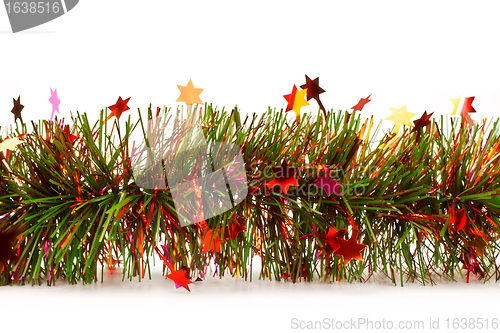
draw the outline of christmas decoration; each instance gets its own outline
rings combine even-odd
[[[334,181],[331,178],[330,170],[326,169],[325,172],[325,176],[320,178],[316,184],[313,184],[316,186],[323,189],[326,192],[327,196],[331,196],[333,192],[337,195],[341,195],[342,193],[341,189],[342,185],[340,182]]]
[[[117,101],[114,105],[108,107],[111,112],[109,116],[107,117],[105,121],[107,121],[113,117],[115,117],[119,120],[122,114],[122,113],[130,109],[127,105],[130,99],[130,97],[123,101],[120,95]]]
[[[13,138],[8,138],[1,142],[0,145],[0,151],[11,150],[15,149],[16,146],[24,142],[24,141],[19,139],[17,136]]]
[[[300,88],[307,91],[307,102],[311,99],[315,99],[317,102],[325,117],[326,117],[326,110],[321,101],[319,95],[325,92],[325,90],[320,87],[319,84],[319,77],[315,78],[317,79],[311,80],[306,74],[305,76],[306,80],[306,84],[300,86]]]
[[[469,114],[470,113],[474,113],[477,111],[473,108],[472,103],[473,102],[475,98],[474,96],[472,97],[466,97],[464,100],[464,101],[461,113],[464,116]]]
[[[458,109],[458,107],[460,102],[461,96],[457,97],[459,98],[452,98],[450,99],[454,106],[454,109],[452,110],[451,115],[455,115]]]
[[[193,104],[203,104],[199,96],[204,89],[200,88],[195,88],[191,79],[190,79],[186,87],[178,85],[179,86],[177,86],[181,93],[181,94],[176,101],[179,102],[184,102],[189,106]]]
[[[57,95],[57,89],[56,89],[53,91],[50,87],[51,96],[49,100],[52,105],[52,111],[50,120],[52,121],[53,119],[54,113],[56,110],[59,114],[59,110],[60,100]]]
[[[371,101],[369,98],[371,97],[371,93],[369,96],[365,98],[361,98],[359,102],[354,106],[351,109],[354,111],[362,111],[362,110],[367,103]]]
[[[268,188],[270,189],[278,184],[282,189],[285,195],[286,194],[290,186],[297,186],[299,185],[295,177],[296,169],[298,168],[289,167],[285,159],[280,167],[271,167],[275,175],[275,178],[267,184]]]
[[[394,134],[398,134],[399,130],[402,125],[412,126],[411,122],[411,118],[417,114],[415,114],[407,111],[406,105],[403,105],[400,109],[392,108],[391,106],[391,115],[385,119],[393,121],[395,123],[394,130]]]
[[[20,119],[22,125],[24,123],[21,115],[21,111],[22,111],[24,107],[21,103],[20,100],[20,95],[17,100],[13,98],[13,101],[14,105],[12,110],[11,111],[15,116],[14,122],[18,120],[16,119]]]
[[[372,119],[354,112],[347,123],[348,111],[303,113],[298,121],[288,121],[285,112],[269,110],[261,115],[253,114],[242,117],[238,108],[218,110],[206,103],[196,115],[208,147],[217,142],[231,143],[241,148],[249,194],[243,198],[231,197],[232,208],[198,223],[182,226],[169,185],[159,189],[142,188],[134,177],[129,147],[134,133],[147,137],[144,124],[159,114],[167,115],[166,121],[174,121],[176,110],[154,108],[138,111],[138,120],[125,119],[125,126],[116,123],[111,130],[100,120],[92,124],[85,113],[77,113],[63,126],[62,120],[31,122],[33,129],[20,124],[0,140],[0,149],[9,151],[9,158],[0,155],[0,284],[55,284],[62,279],[72,284],[102,281],[119,267],[124,279],[145,278],[155,255],[160,257],[166,278],[189,291],[189,284],[202,282],[207,275],[240,277],[252,281],[252,260],[261,261],[260,278],[290,281],[363,281],[384,275],[395,284],[418,282],[424,284],[473,276],[484,281],[500,279],[498,235],[500,219],[500,130],[499,122],[471,124],[464,114],[448,119],[434,117],[426,112],[409,129],[413,115],[405,109],[391,109],[394,130],[380,134]],[[190,182],[207,170],[230,176],[232,169],[224,154],[213,151],[208,162],[195,169],[183,170],[182,166],[190,155],[186,153],[176,166]],[[166,172],[174,168],[169,164],[182,143],[174,130],[172,138],[159,138],[171,155],[161,155],[157,166]],[[191,105],[198,103],[201,90],[190,82],[181,91],[178,101]],[[118,118],[128,109],[127,102],[120,97],[115,105],[101,111],[100,119]],[[203,190],[203,205],[214,205],[220,194],[207,185]],[[297,92],[296,86],[287,99],[288,106],[294,109],[298,95],[303,100],[309,88]],[[176,194],[186,198],[186,205],[197,205],[197,200],[190,201],[191,191]],[[15,101],[17,116],[22,109],[19,98]],[[233,196],[238,187],[227,188]]]
[[[304,106],[306,106],[310,104],[305,100],[305,96],[307,91],[307,89],[302,90],[298,91],[296,86],[294,84],[291,94],[286,95],[282,96],[286,99],[287,103],[286,112],[293,110],[295,111],[297,119],[298,118],[300,118],[300,109]]]

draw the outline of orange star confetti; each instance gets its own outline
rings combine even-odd
[[[335,252],[335,254],[342,255],[344,259],[345,264],[349,263],[353,259],[361,261],[363,260],[361,252],[367,245],[357,243],[356,239],[358,234],[358,230],[354,230],[349,240],[340,239],[340,249]]]
[[[203,104],[199,96],[204,89],[202,88],[195,88],[193,84],[191,78],[188,83],[186,87],[178,85],[177,86],[179,90],[180,90],[181,94],[176,101],[179,102],[184,102],[189,106],[193,104]]]

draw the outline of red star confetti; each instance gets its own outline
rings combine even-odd
[[[212,229],[206,229],[202,237],[203,241],[203,253],[207,253],[213,250],[215,252],[220,252],[221,246],[221,242],[222,242],[218,233],[219,232],[214,233]]]
[[[299,186],[297,179],[295,177],[296,169],[298,168],[289,167],[286,161],[287,160],[283,160],[281,167],[271,167],[276,177],[272,181],[267,184],[267,186],[270,190],[273,186],[280,185],[283,190],[285,194],[286,194],[290,186]]]
[[[466,214],[465,208],[463,208],[457,211],[452,208],[450,208],[450,220],[449,225],[454,228],[456,232],[458,232],[463,229],[468,231],[469,222],[468,218]]]
[[[466,97],[464,100],[464,101],[461,113],[463,115],[467,115],[470,113],[474,113],[477,111],[473,108],[472,103],[476,97],[474,96],[472,97]]]
[[[371,97],[371,93],[367,98],[361,98],[357,104],[351,108],[354,111],[362,111],[363,107],[369,102],[372,100],[368,99]]]
[[[285,111],[286,112],[293,110],[295,111],[297,118],[300,118],[300,109],[304,106],[310,105],[309,104],[305,99],[304,97],[307,92],[307,89],[299,91],[297,91],[297,87],[294,85],[292,89],[292,93],[287,95],[282,96],[288,101],[287,107]]]
[[[182,287],[189,291],[190,292],[189,286],[188,285],[192,283],[194,283],[185,275],[187,275],[185,270],[183,269],[177,271],[172,269],[171,268],[172,273],[167,275],[167,278],[169,278],[174,281],[175,284],[177,289],[181,287]]]
[[[130,109],[127,104],[129,102],[130,98],[130,97],[123,101],[120,95],[117,101],[114,105],[108,107],[111,112],[110,114],[105,121],[107,121],[114,116],[118,119],[121,117],[122,113]]]
[[[342,229],[338,231],[333,227],[329,227],[326,234],[318,234],[319,237],[324,240],[325,249],[325,252],[330,253],[334,253],[340,249],[340,239],[343,239],[345,233],[345,229]]]
[[[234,240],[238,235],[241,232],[247,229],[244,224],[244,222],[235,220],[226,227],[225,233],[225,237],[226,239],[230,238]]]
[[[78,136],[71,134],[70,128],[69,125],[65,125],[64,128],[63,132],[67,135],[69,140],[70,144],[73,144],[74,142],[78,137]]]

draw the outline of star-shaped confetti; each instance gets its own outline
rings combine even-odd
[[[369,102],[372,100],[368,99],[371,97],[371,93],[369,96],[365,98],[361,98],[357,104],[351,108],[354,111],[362,111],[363,107]]]
[[[15,116],[15,121],[17,121],[17,119],[20,119],[22,125],[23,123],[22,117],[21,115],[21,111],[22,111],[24,107],[21,103],[20,99],[20,95],[17,100],[13,98],[14,105],[12,110],[11,111]]]
[[[419,119],[413,121],[414,125],[414,126],[411,132],[417,132],[417,141],[419,140],[421,129],[422,129],[426,126],[431,125],[431,121],[430,119],[434,112],[428,114],[425,110],[423,114]]]
[[[458,109],[459,103],[460,103],[461,95],[457,98],[452,98],[450,99],[454,106],[454,110],[453,108],[451,115],[455,115]]]
[[[319,238],[323,239],[324,241],[325,248],[325,252],[330,253],[334,253],[340,249],[340,239],[343,239],[345,233],[345,229],[342,229],[338,231],[334,227],[330,227],[325,234],[318,234]]]
[[[221,246],[221,242],[223,242],[223,240],[221,240],[218,232],[214,233],[212,229],[206,229],[202,237],[203,241],[203,253],[207,253],[213,250],[215,252],[220,252]]]
[[[409,112],[408,113],[406,105],[404,105],[399,109],[394,108],[390,107],[392,114],[388,117],[384,119],[392,121],[395,123],[393,133],[398,134],[399,130],[402,125],[412,126],[411,119],[411,118],[417,114]]]
[[[182,269],[180,270],[173,270],[172,268],[172,273],[167,275],[167,278],[169,278],[175,282],[176,288],[184,287],[184,288],[190,292],[189,286],[188,285],[192,283],[194,283],[187,277],[186,276],[186,271]]]
[[[469,220],[466,214],[465,208],[463,208],[457,211],[452,208],[450,208],[450,218],[449,225],[454,228],[456,232],[458,232],[463,229],[467,230],[469,225]]]
[[[298,91],[296,86],[294,84],[291,94],[286,95],[282,96],[288,101],[287,107],[285,111],[287,112],[293,110],[295,111],[297,119],[298,118],[300,118],[300,109],[304,106],[306,106],[310,104],[305,100],[305,96],[307,92],[307,89],[302,90]]]
[[[14,150],[16,147],[18,145],[24,142],[26,141],[24,141],[19,139],[17,136],[13,138],[8,138],[4,140],[0,143],[0,151],[10,150]]]
[[[117,101],[114,105],[108,107],[108,108],[111,112],[110,114],[105,121],[107,121],[114,116],[118,119],[121,117],[122,113],[130,109],[127,104],[129,101],[131,97],[130,97],[125,100],[123,100],[120,95]]]
[[[340,247],[335,253],[343,256],[345,265],[353,259],[361,261],[363,260],[361,252],[367,245],[357,243],[356,239],[358,234],[358,230],[354,230],[349,240],[340,239]]]
[[[50,120],[51,121],[53,120],[54,112],[57,111],[59,115],[59,110],[60,100],[57,95],[57,89],[56,89],[53,91],[50,87],[51,95],[51,96],[49,100],[51,102],[52,106],[52,112]]]
[[[70,128],[68,124],[64,126],[64,130],[63,131],[68,137],[70,144],[73,144],[74,142],[78,137],[78,136],[71,134]]]
[[[177,86],[179,90],[180,90],[181,94],[176,101],[179,102],[184,102],[189,106],[193,104],[203,104],[199,96],[204,89],[202,88],[195,88],[193,84],[191,78],[188,83],[186,87],[178,85]]]
[[[17,258],[14,249],[13,251],[13,246],[16,240],[16,236],[14,232],[0,231],[0,267],[2,262],[3,263],[4,263],[9,260],[14,262]]]
[[[280,185],[286,195],[290,186],[299,186],[297,179],[295,178],[296,168],[288,166],[286,160],[283,160],[281,167],[272,167],[275,177],[271,182],[267,183],[267,186],[270,190],[273,186]]]
[[[226,225],[225,235],[226,239],[230,238],[234,240],[240,232],[242,232],[247,229],[242,221],[233,220],[227,227]]]
[[[472,105],[473,100],[474,102],[475,96],[471,97],[466,97],[463,104],[461,114],[463,115],[467,115],[470,113],[475,113],[476,111]]]
[[[331,196],[332,192],[339,196],[342,195],[342,183],[335,181],[331,180],[331,175],[329,169],[326,169],[324,177],[319,178],[318,182],[312,185],[321,188],[327,193],[327,196]]]
[[[303,85],[299,87],[307,91],[307,102],[311,99],[315,99],[317,102],[320,108],[323,112],[325,117],[326,117],[326,111],[320,99],[319,95],[325,92],[325,90],[320,87],[319,84],[319,77],[315,78],[317,79],[312,80],[306,75],[305,74],[306,84]]]
[[[487,244],[483,236],[479,233],[475,233],[474,238],[473,240],[468,242],[469,246],[473,247],[475,250],[477,254],[477,255],[482,256],[484,255],[484,250]]]

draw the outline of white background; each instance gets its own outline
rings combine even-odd
[[[236,103],[245,112],[263,112],[270,106],[279,109],[287,107],[283,95],[290,93],[294,84],[305,84],[304,73],[313,79],[320,76],[320,86],[327,91],[321,97],[327,109],[350,109],[361,98],[372,94],[372,101],[366,105],[362,115],[382,119],[390,115],[390,107],[399,108],[406,103],[409,111],[420,115],[425,110],[448,116],[453,108],[450,98],[476,96],[474,120],[499,116],[500,75],[498,38],[500,23],[496,1],[247,1],[151,1],[83,0],[71,11],[59,19],[21,33],[11,34],[6,11],[0,8],[0,123],[13,123],[12,98],[21,95],[24,121],[51,118],[50,89],[57,88],[61,100],[60,115],[69,118],[70,111],[86,112],[95,119],[100,109],[115,103],[118,96],[130,98],[131,114],[149,106],[175,106],[179,92],[176,85],[186,85],[191,78],[195,87],[204,88],[201,100],[231,109]],[[442,329],[446,317],[493,317],[498,315],[498,295],[500,284],[481,284],[473,279],[471,284],[442,282],[431,288],[415,284],[396,288],[380,278],[367,284],[288,283],[214,278],[192,286],[192,294],[174,287],[172,282],[161,277],[158,266],[151,281],[121,282],[119,275],[105,276],[105,283],[91,286],[23,287],[0,287],[0,307],[3,331],[8,328],[24,331],[98,331],[123,329],[128,331],[241,331],[284,332],[290,330],[290,320],[295,317],[304,320],[367,318],[374,320],[425,320],[440,317]],[[318,106],[312,99],[302,112],[317,112]],[[394,123],[384,120],[383,127],[387,131]]]

